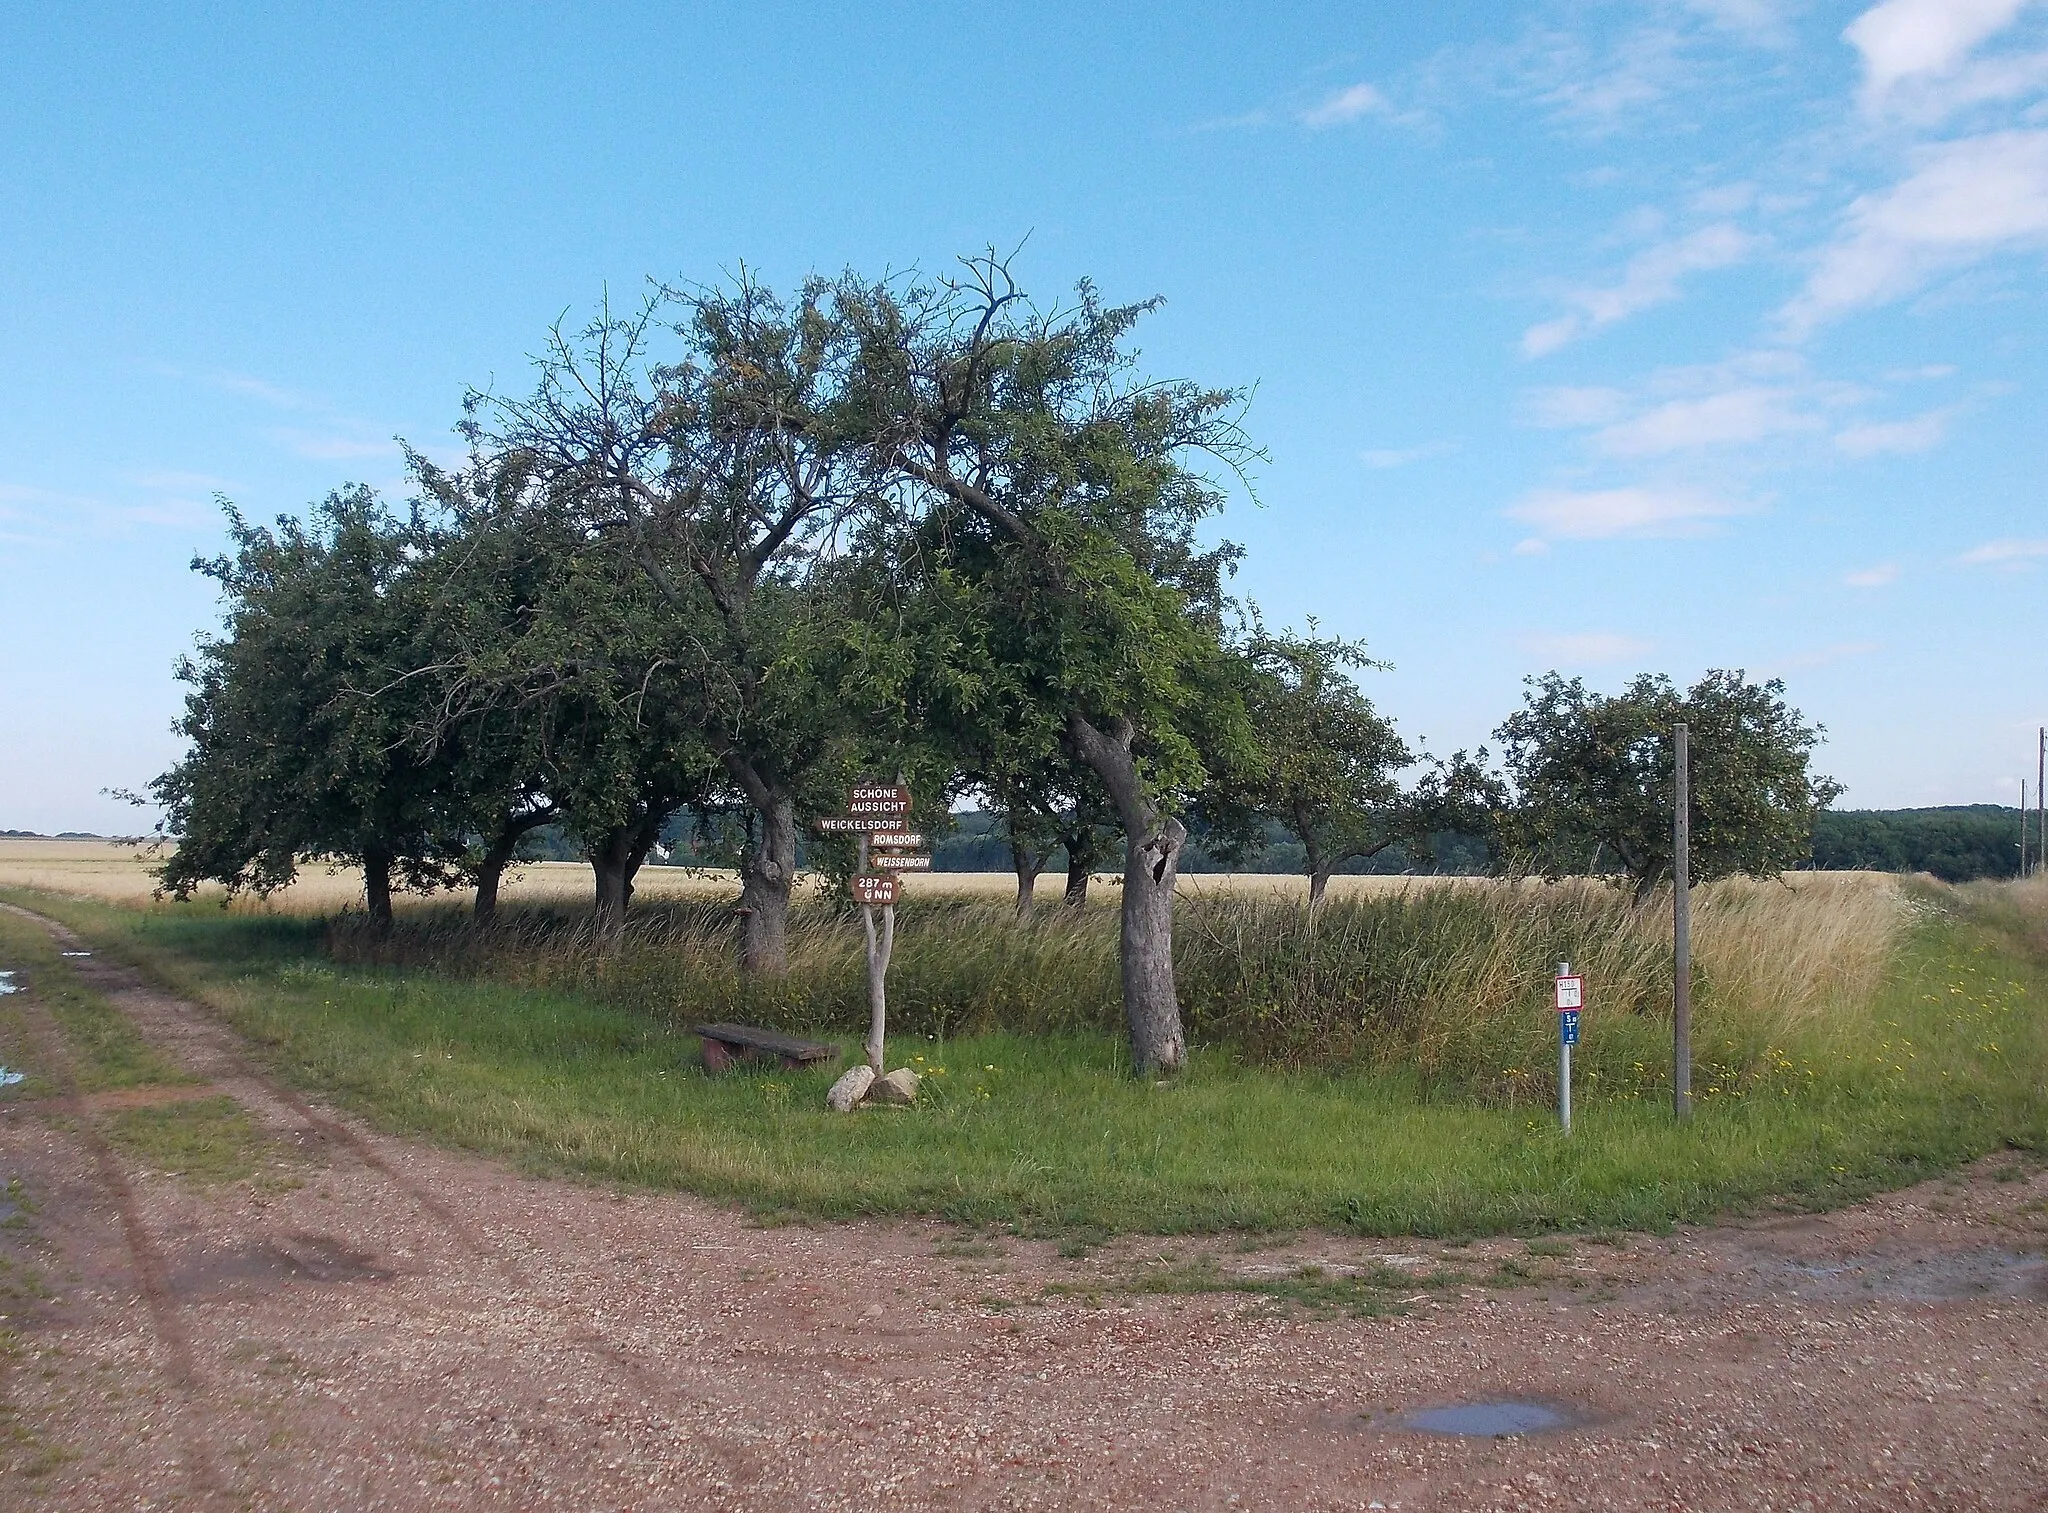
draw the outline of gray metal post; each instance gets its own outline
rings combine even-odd
[[[1572,1046],[1560,1030],[1559,1115],[1562,1132],[1569,1133],[1571,1128],[1571,1080]],[[1570,964],[1566,961],[1560,961],[1557,965],[1556,977],[1563,978],[1571,975]]]
[[[1674,834],[1674,1109],[1678,1122],[1688,1122],[1691,1112],[1691,1062],[1689,812],[1689,727],[1681,723],[1675,727]]]

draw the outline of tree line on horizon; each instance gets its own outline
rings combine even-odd
[[[1694,876],[1773,872],[1806,859],[1815,815],[1840,789],[1809,769],[1819,735],[1784,701],[1782,685],[1714,671],[1688,690],[1645,674],[1611,697],[1554,673],[1535,680],[1488,750],[1437,759],[1411,746],[1358,686],[1365,649],[1319,630],[1273,631],[1230,586],[1242,552],[1199,535],[1260,454],[1243,429],[1244,392],[1143,376],[1129,338],[1153,302],[1112,307],[1088,284],[1052,308],[1028,300],[1004,260],[985,254],[947,278],[812,278],[786,300],[745,275],[713,287],[658,286],[632,311],[549,332],[530,393],[465,396],[466,461],[447,468],[408,448],[415,497],[396,510],[360,484],[262,527],[225,502],[231,550],[193,563],[220,586],[225,625],[180,662],[189,753],[150,786],[176,844],[159,869],[165,891],[277,889],[311,856],[361,865],[370,915],[388,924],[394,891],[474,886],[478,918],[492,917],[503,872],[542,829],[571,836],[594,872],[594,929],[616,940],[641,866],[681,819],[692,858],[737,869],[736,948],[748,973],[783,973],[798,848],[844,892],[855,862],[851,840],[806,833],[859,779],[898,778],[914,791],[916,824],[941,834],[963,800],[994,813],[1027,911],[1034,881],[1057,854],[1078,879],[1121,859],[1121,981],[1135,1067],[1170,1072],[1186,1057],[1170,941],[1174,887],[1194,827],[1206,856],[1242,866],[1283,834],[1320,900],[1330,875],[1395,849],[1426,862],[1435,836],[1477,837],[1488,863],[1625,879],[1641,905],[1670,871],[1671,727],[1692,726]]]

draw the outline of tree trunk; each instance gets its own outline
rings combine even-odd
[[[378,848],[370,848],[364,852],[363,862],[368,917],[380,932],[389,930],[393,923],[392,886],[391,878],[392,858],[388,852]]]
[[[1121,917],[1120,957],[1123,995],[1135,1072],[1143,1078],[1174,1072],[1185,1064],[1186,1048],[1177,997],[1172,952],[1173,907],[1178,861],[1188,833],[1176,818],[1160,813],[1145,794],[1131,749],[1136,730],[1127,719],[1118,718],[1106,735],[1077,713],[1069,717],[1069,729],[1077,749],[1103,783],[1117,809],[1127,839]]]
[[[1328,883],[1333,870],[1326,866],[1317,866],[1310,873],[1309,905],[1312,911],[1319,908],[1323,900]]]
[[[516,849],[521,832],[507,834],[503,832],[487,851],[478,866],[473,913],[474,920],[479,924],[491,922],[497,914],[501,881]]]
[[[1043,853],[1026,847],[1012,838],[1010,850],[1017,882],[1016,917],[1020,922],[1029,919],[1033,910],[1036,878],[1042,873],[1045,858]]]
[[[749,974],[780,975],[787,971],[787,926],[791,896],[796,870],[796,829],[793,800],[786,794],[775,793],[755,809],[760,822],[760,834],[742,860],[742,890],[740,907],[743,923],[741,966]]]
[[[640,817],[606,833],[587,853],[596,875],[594,919],[595,933],[615,949],[622,941],[635,875],[657,839],[669,812],[658,805],[645,810]]]
[[[1062,837],[1067,851],[1067,873],[1063,905],[1077,909],[1085,906],[1090,882],[1099,860],[1099,850],[1094,830],[1090,828]]]

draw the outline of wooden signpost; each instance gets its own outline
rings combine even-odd
[[[868,1063],[876,1075],[883,1073],[886,1029],[886,973],[893,945],[900,873],[931,870],[923,834],[903,829],[911,804],[911,793],[905,785],[868,782],[855,785],[850,791],[846,815],[821,818],[816,825],[826,833],[854,833],[858,838],[858,867],[852,882],[852,894],[862,907],[866,944],[871,1017],[865,1049]]]

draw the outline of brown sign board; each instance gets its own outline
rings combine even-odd
[[[869,844],[875,848],[897,850],[909,850],[924,849],[927,839],[922,833],[902,831],[877,831],[869,835]]]
[[[898,894],[898,879],[890,875],[871,875],[863,874],[852,877],[852,889],[855,900],[865,905],[889,905],[896,902]]]
[[[849,793],[848,812],[854,815],[907,812],[912,806],[912,795],[907,787],[891,784],[864,783],[854,785]]]
[[[830,833],[853,833],[897,830],[901,823],[900,812],[883,812],[881,813],[820,817],[815,823],[818,830]]]
[[[928,871],[932,869],[932,858],[928,855],[885,852],[870,856],[870,865],[879,872]]]

